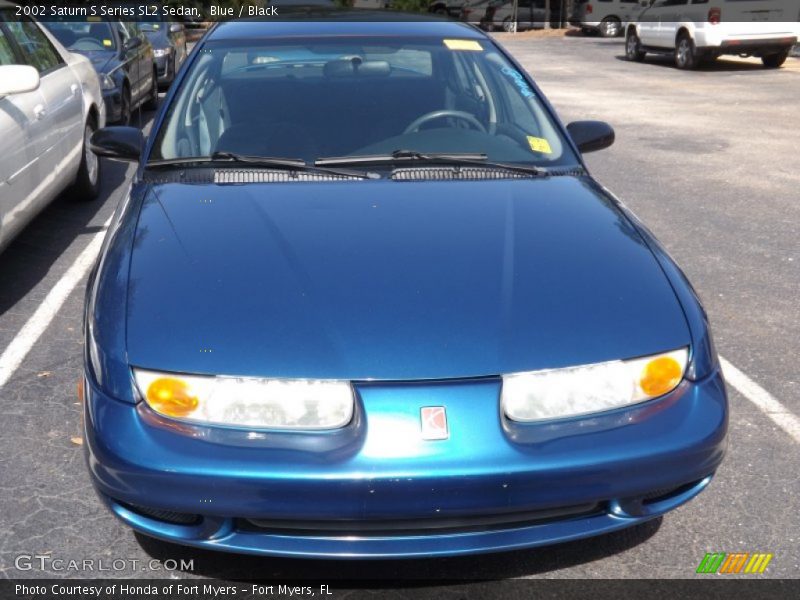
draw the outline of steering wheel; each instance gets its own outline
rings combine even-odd
[[[410,124],[406,128],[403,133],[408,134],[418,131],[422,125],[430,121],[449,117],[459,119],[466,122],[482,133],[487,133],[486,129],[482,123],[477,118],[468,112],[445,109],[430,112],[423,115],[416,119]]]

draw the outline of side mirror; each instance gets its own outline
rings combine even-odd
[[[18,94],[33,91],[39,88],[40,82],[39,72],[33,67],[26,65],[4,65],[0,67],[0,97],[8,95]]]
[[[93,133],[89,142],[89,146],[92,152],[98,156],[119,160],[130,161],[138,161],[144,145],[144,136],[139,128],[124,126],[112,126],[100,129]]]
[[[571,123],[566,126],[568,132],[581,153],[586,153],[601,150],[610,146],[615,142],[615,133],[612,127],[607,123],[600,121],[577,121]]]
[[[174,23],[170,25],[169,30],[170,33],[179,33],[184,31],[184,27],[182,24],[178,23]]]
[[[130,37],[124,44],[124,48],[127,50],[131,50],[137,48],[141,46],[142,42],[141,38],[137,37]]]

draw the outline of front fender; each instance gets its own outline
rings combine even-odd
[[[134,402],[127,356],[126,339],[126,319],[130,256],[140,208],[147,186],[134,183],[131,189],[114,213],[96,264],[87,284],[84,308],[84,366],[87,377],[106,392],[123,401]]]

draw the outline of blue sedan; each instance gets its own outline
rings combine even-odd
[[[594,120],[562,124],[534,82],[497,43],[469,25],[452,22],[346,22],[342,19],[316,22],[230,22],[217,24],[196,47],[166,99],[146,142],[138,129],[116,126],[96,131],[91,144],[98,155],[139,162],[129,195],[119,207],[88,285],[85,320],[84,404],[88,465],[100,498],[122,522],[149,536],[198,547],[267,555],[343,558],[431,557],[507,550],[578,539],[641,524],[687,502],[707,487],[724,457],[728,412],[725,388],[703,308],[682,272],[640,221],[589,174],[581,154],[607,147],[615,140],[611,126]]]

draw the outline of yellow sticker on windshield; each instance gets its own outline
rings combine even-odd
[[[103,46],[107,47],[111,47],[112,45],[112,40],[108,39],[103,39],[102,42]]]
[[[160,29],[160,25],[158,24],[152,24],[152,26],[154,30],[158,30]]]
[[[482,51],[483,49],[479,42],[474,40],[452,39],[444,39],[443,41],[447,48],[451,50]]]
[[[540,153],[548,154],[552,154],[552,150],[550,145],[547,139],[531,136],[527,136],[528,143],[532,151]]]
[[[87,17],[87,22],[101,22],[101,18],[96,16],[91,16]]]

